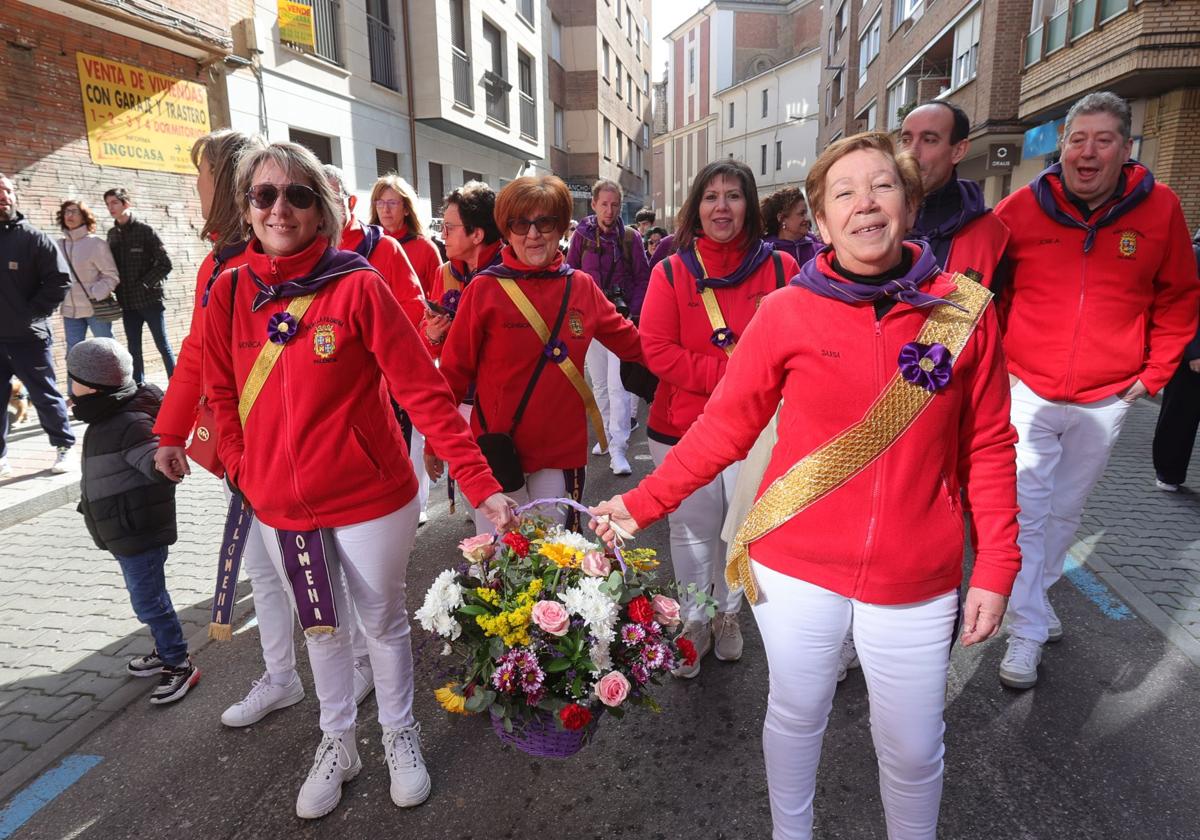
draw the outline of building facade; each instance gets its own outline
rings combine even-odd
[[[1024,66],[1019,95],[1019,115],[1033,126],[1025,135],[1023,157],[1016,180],[1024,184],[1054,158],[1064,115],[1072,103],[1091,90],[1111,90],[1130,100],[1133,114],[1134,156],[1150,167],[1158,180],[1172,187],[1180,198],[1191,229],[1200,228],[1200,163],[1196,151],[1200,128],[1200,10],[1195,3],[1159,4],[1128,0],[1035,0],[1029,15],[1023,54]]]
[[[233,53],[232,28],[249,14],[249,3],[236,0],[167,0],[163,3],[114,5],[98,0],[16,0],[0,4],[0,37],[8,47],[0,53],[0,77],[5,80],[1,114],[7,142],[0,144],[0,167],[17,185],[19,209],[33,224],[50,235],[60,235],[54,218],[63,199],[83,200],[96,216],[101,237],[113,223],[104,205],[103,192],[121,186],[129,189],[138,215],[158,231],[175,266],[166,284],[166,317],[169,336],[176,350],[189,329],[196,272],[207,249],[198,234],[203,225],[189,153],[195,138],[228,121],[224,60]],[[53,318],[57,371],[64,373],[61,323]],[[162,364],[148,336],[143,336],[146,365],[151,371]],[[113,325],[118,340],[125,339],[120,321]]]
[[[717,157],[736,157],[754,169],[762,193],[778,186],[801,183],[816,153],[815,145],[820,53],[814,51],[820,33],[820,5],[814,0],[717,0],[708,4],[667,36],[670,46],[666,76],[659,95],[665,105],[662,118],[657,120],[653,162],[655,202],[670,228],[698,170]]]
[[[547,0],[546,64],[550,87],[546,121],[548,152],[542,166],[563,178],[571,188],[576,219],[590,213],[590,186],[602,177],[620,184],[624,193],[623,216],[628,221],[640,207],[650,204],[651,133],[650,124],[652,109],[649,69],[651,58],[651,0]]]

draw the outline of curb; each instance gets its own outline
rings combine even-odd
[[[66,504],[77,502],[81,496],[81,485],[79,479],[21,501],[0,511],[0,529],[9,528]]]

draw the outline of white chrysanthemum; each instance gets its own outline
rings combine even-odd
[[[595,637],[598,643],[609,644],[615,639],[615,626],[618,618],[619,610],[616,601],[600,589],[603,579],[587,577],[582,579],[574,586],[567,589],[562,596],[562,601],[569,611],[583,619],[587,625],[590,633]]]
[[[590,649],[590,657],[596,668],[591,672],[594,676],[598,676],[603,673],[612,669],[612,662],[610,654],[610,643],[601,642],[597,641]]]
[[[546,542],[563,545],[574,549],[585,555],[588,551],[600,551],[600,546],[596,543],[591,541],[582,535],[559,527],[551,531],[545,538]]]
[[[461,625],[453,618],[453,612],[463,604],[462,589],[456,581],[454,570],[444,570],[435,580],[427,592],[423,605],[414,615],[424,629],[455,640],[461,632]]]

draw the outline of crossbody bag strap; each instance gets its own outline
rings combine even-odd
[[[579,394],[583,402],[594,432],[603,449],[607,449],[607,439],[604,429],[604,423],[594,397],[583,376],[572,360],[566,356],[557,366]],[[555,334],[550,332],[540,314],[514,280],[507,278],[500,278],[499,284],[547,347],[557,336],[557,332],[561,327],[561,321],[556,327]]]
[[[776,285],[776,289],[781,289],[786,285],[787,279],[784,274],[783,266],[781,257],[778,252],[772,252],[771,257],[774,267]]]

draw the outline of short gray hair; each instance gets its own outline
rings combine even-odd
[[[1119,121],[1121,136],[1128,141],[1132,135],[1132,119],[1131,110],[1127,101],[1116,94],[1108,91],[1101,91],[1087,94],[1071,106],[1066,115],[1063,135],[1064,139],[1069,136],[1072,124],[1076,116],[1099,113],[1108,113]]]
[[[289,142],[275,142],[264,147],[250,149],[242,155],[238,163],[235,193],[240,213],[246,218],[249,211],[248,192],[252,186],[255,173],[264,163],[273,162],[295,182],[306,183],[317,193],[317,206],[322,219],[318,232],[327,237],[331,246],[337,249],[344,223],[340,198],[334,193],[321,163],[310,150],[300,145]]]
[[[342,195],[348,195],[345,185],[345,177],[343,171],[338,167],[332,164],[325,164],[322,168],[328,181],[332,184],[336,184],[338,192]]]

